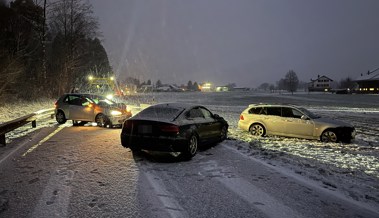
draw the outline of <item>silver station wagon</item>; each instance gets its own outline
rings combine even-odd
[[[255,136],[275,135],[289,137],[293,137],[309,139],[316,139],[325,142],[343,142],[348,143],[355,138],[355,128],[351,125],[344,122],[320,117],[303,108],[289,105],[252,104],[241,113],[239,122],[238,123],[238,127],[243,130],[248,131]]]

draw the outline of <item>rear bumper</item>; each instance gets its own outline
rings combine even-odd
[[[177,152],[182,152],[186,150],[188,145],[188,141],[186,138],[178,137],[160,137],[148,136],[130,135],[121,133],[121,143],[123,147],[129,147],[136,148],[146,150],[156,151]]]
[[[250,122],[242,121],[240,120],[238,123],[238,128],[246,131],[249,131],[249,126],[250,128],[249,123]]]

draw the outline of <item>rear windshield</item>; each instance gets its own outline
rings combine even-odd
[[[149,107],[142,111],[136,116],[139,118],[151,118],[167,120],[172,120],[178,116],[182,110],[176,108],[158,107]]]

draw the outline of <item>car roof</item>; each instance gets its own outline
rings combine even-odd
[[[249,108],[254,107],[291,107],[298,108],[298,106],[291,104],[272,104],[260,103],[258,104],[249,104]]]
[[[161,103],[150,106],[153,107],[165,107],[170,108],[183,109],[187,109],[195,107],[204,107],[204,106],[196,104],[186,103],[172,102],[169,102],[165,103]]]
[[[66,93],[63,95],[75,95],[90,96],[97,96],[106,97],[104,95],[91,93]]]

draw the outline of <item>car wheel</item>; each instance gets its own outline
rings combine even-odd
[[[254,124],[250,126],[249,133],[250,131],[251,135],[256,136],[261,136],[261,137],[265,135],[265,128],[260,124]]]
[[[337,142],[338,139],[337,135],[334,131],[330,130],[328,130],[324,131],[321,135],[320,140],[323,142]]]
[[[56,120],[59,124],[63,124],[66,123],[67,120],[64,113],[62,111],[58,111],[56,114]]]
[[[103,114],[98,114],[95,119],[95,121],[97,124],[97,126],[101,127],[105,127],[109,125],[110,125],[110,121],[109,121],[108,117]]]
[[[227,137],[227,127],[225,126],[223,126],[220,133],[220,141],[224,141]]]
[[[181,157],[183,157],[185,159],[191,159],[194,155],[195,157],[198,147],[198,138],[194,135],[192,135],[189,140],[187,150],[181,153]]]
[[[132,146],[129,147],[130,149],[133,153],[137,153],[141,152],[141,148]]]

